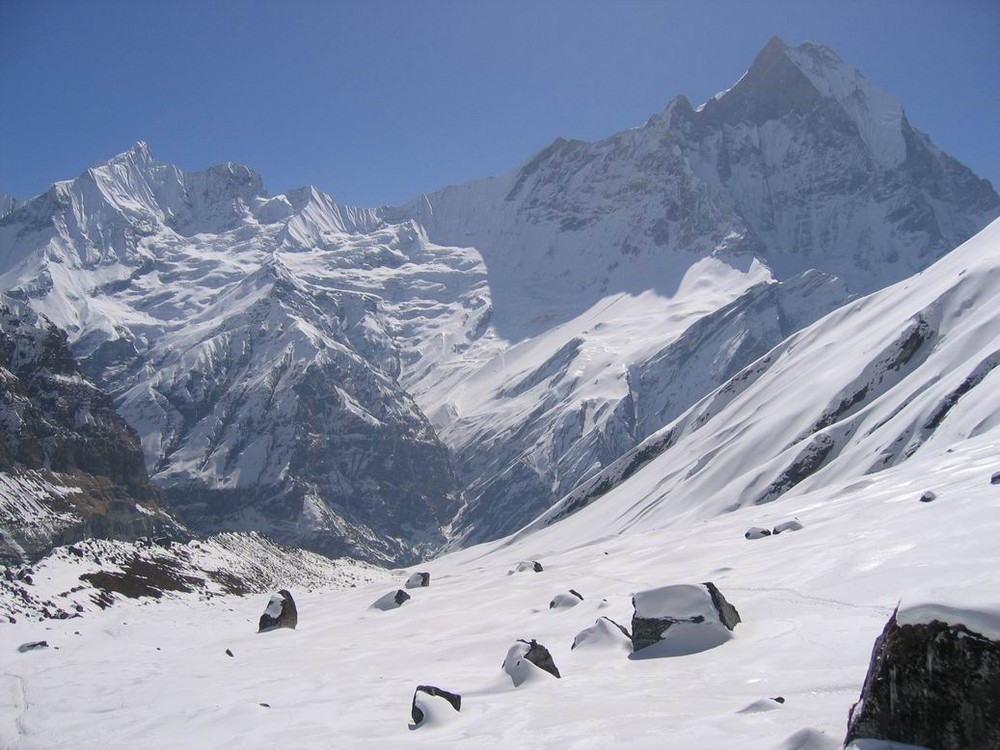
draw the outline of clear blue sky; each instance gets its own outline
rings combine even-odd
[[[144,139],[158,158],[192,170],[227,161],[243,162],[261,173],[271,194],[312,183],[345,202],[367,205],[401,202],[423,191],[511,170],[558,136],[592,140],[640,124],[682,92],[696,104],[735,82],[774,33],[793,45],[807,40],[825,43],[902,101],[913,124],[1000,189],[1000,0],[671,1],[417,0],[318,1],[142,0],[0,0],[0,191],[27,198]]]

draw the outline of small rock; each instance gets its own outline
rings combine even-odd
[[[937,497],[933,491],[925,491],[919,499],[920,502],[927,503],[934,501]]]
[[[271,707],[269,703],[265,703],[261,702],[263,703],[259,703],[259,706],[269,708]]]
[[[427,572],[414,572],[407,580],[405,584],[405,588],[410,589],[414,588],[427,587],[429,586],[430,578],[430,574]]]
[[[18,648],[18,652],[23,653],[30,651],[43,649],[49,647],[49,644],[45,640],[41,641],[29,642],[21,644]]]
[[[568,608],[576,606],[584,598],[577,591],[570,589],[569,591],[558,594],[550,601],[549,609],[564,608]]]
[[[516,567],[508,572],[508,576],[515,573],[528,572],[530,571],[538,573],[543,571],[543,567],[539,562],[530,560],[518,562]]]
[[[370,607],[382,611],[386,611],[398,608],[412,597],[402,589],[395,590],[397,591],[387,593],[375,601]]]
[[[430,697],[443,698],[458,713],[461,709],[461,695],[429,685],[420,685],[415,689],[411,705],[411,716],[414,725],[420,726],[424,721],[426,705],[422,706],[418,704],[419,693],[423,693]]]
[[[534,639],[527,641],[520,638],[509,650],[502,665],[503,669],[511,678],[516,687],[523,683],[530,673],[530,667],[526,667],[525,661],[558,678],[562,677],[553,660],[550,651]]]
[[[283,589],[272,595],[266,608],[259,621],[258,632],[265,632],[281,628],[287,628],[294,629],[297,624],[297,610],[292,596],[288,590]]]
[[[994,473],[991,477],[991,485],[1000,485],[1000,471]]]
[[[621,625],[607,617],[602,616],[592,625],[577,633],[571,646],[572,651],[579,647],[611,649],[630,652],[632,648],[631,638],[627,630]]]
[[[780,704],[784,704],[786,699],[782,696],[776,696],[778,697],[773,697],[772,700]]]
[[[232,651],[231,650],[227,648],[225,652],[229,657],[234,657],[234,655]]]
[[[803,524],[795,519],[793,519],[779,524],[774,527],[772,532],[775,536],[786,531],[796,531],[804,528]]]
[[[757,527],[751,527],[746,531],[744,535],[746,539],[751,540],[771,536],[772,532],[768,529]]]

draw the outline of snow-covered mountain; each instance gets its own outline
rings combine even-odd
[[[149,472],[184,518],[200,531],[265,530],[280,540],[327,552],[402,563],[447,544],[459,545],[511,533],[608,466],[781,341],[852,298],[922,269],[1000,214],[997,193],[910,126],[899,103],[820,45],[789,47],[774,39],[735,86],[695,109],[681,96],[646,124],[596,143],[557,141],[510,175],[442,190],[399,208],[346,208],[312,187],[268,197],[254,171],[230,163],[191,174],[155,160],[144,143],[14,209],[0,221],[0,287],[65,328],[88,373],[113,392],[121,412],[140,434]]]
[[[20,203],[20,201],[12,196],[6,194],[0,193],[0,218],[2,218],[15,209]]]
[[[849,293],[868,293],[923,269],[1000,215],[1000,200],[990,185],[938,149],[908,122],[899,102],[818,44],[791,48],[774,38],[733,87],[695,109],[681,96],[643,126],[594,143],[558,140],[522,167],[506,176],[445,189],[417,200],[406,208],[438,243],[475,245],[488,268],[495,331],[510,344],[499,366],[494,359],[439,388],[414,393],[455,455],[469,503],[455,529],[460,538],[487,539],[512,531],[629,445],[647,436],[790,333],[847,301]],[[845,289],[814,271],[838,277]]]
[[[398,380],[401,355],[380,307],[391,302],[391,285],[410,319],[421,304],[435,305],[433,283],[420,275],[446,278],[455,268],[467,271],[443,305],[442,316],[466,315],[464,305],[478,305],[476,260],[429,245],[412,224],[385,226],[368,211],[345,209],[311,188],[272,198],[265,197],[258,176],[246,168],[227,164],[192,175],[156,161],[141,142],[129,151],[26,203],[0,223],[0,258],[6,289],[68,330],[88,372],[112,389],[123,415],[140,433],[149,471],[184,517],[201,530],[265,530],[284,540],[334,554],[347,552],[381,561],[405,559],[442,543],[440,527],[452,517],[459,493],[446,450]],[[427,261],[417,272],[410,268],[410,255]],[[386,292],[384,301],[367,287]]]

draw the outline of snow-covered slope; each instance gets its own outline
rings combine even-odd
[[[558,140],[511,175],[445,189],[414,201],[402,214],[416,217],[436,242],[475,245],[488,267],[496,334],[512,344],[502,357],[416,397],[456,456],[459,474],[469,488],[466,508],[456,527],[459,539],[487,539],[511,531],[630,445],[650,434],[787,335],[847,301],[849,293],[871,292],[925,267],[1000,215],[1000,199],[989,184],[943,153],[908,122],[900,104],[822,46],[807,43],[793,49],[774,38],[736,85],[695,110],[682,96],[641,127],[592,143]],[[812,270],[840,278],[848,290],[823,281]]]
[[[597,476],[574,490],[522,533],[554,523],[600,500],[601,507],[617,506],[618,517],[608,532],[682,516],[692,522],[743,507],[759,506],[838,482],[862,489],[881,471],[925,456],[942,458],[964,441],[994,433],[1000,426],[1000,259],[1000,219],[922,273],[841,308],[784,341]]]

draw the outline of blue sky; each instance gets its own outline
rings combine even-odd
[[[798,0],[794,2],[523,0],[288,2],[0,0],[0,190],[24,199],[128,148],[135,140],[146,139],[156,157],[191,170],[226,161],[245,163],[261,173],[271,193],[312,183],[345,202],[367,205],[401,202],[421,192],[511,170],[558,136],[594,140],[643,122],[679,93],[698,103],[735,82],[774,33],[792,45],[808,40],[824,43],[902,101],[913,124],[1000,189],[1000,3],[995,0]]]

